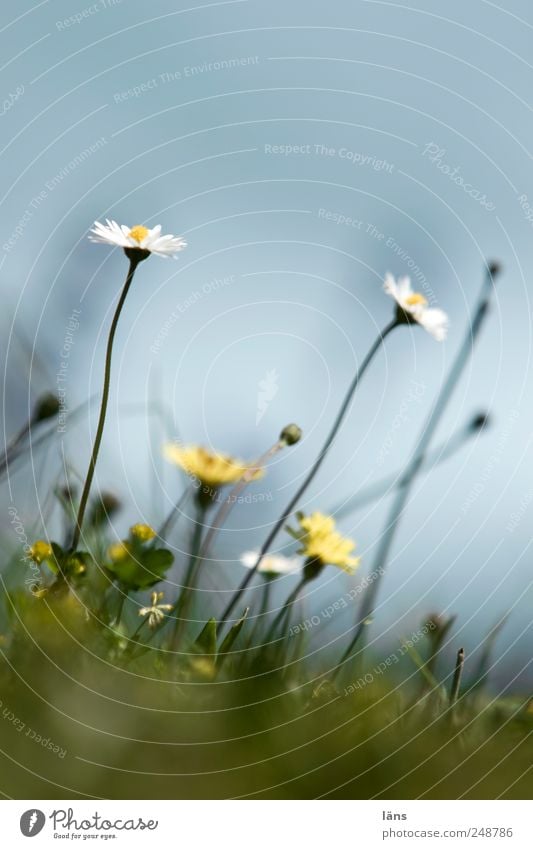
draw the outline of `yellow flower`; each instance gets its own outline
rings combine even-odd
[[[328,535],[335,531],[335,522],[333,518],[316,511],[316,512],[309,516],[303,516],[299,521],[301,528],[309,535],[314,537],[319,536]]]
[[[167,443],[163,448],[163,453],[166,459],[182,468],[189,476],[200,481],[206,486],[214,488],[238,482],[247,472],[251,472],[251,479],[259,479],[263,474],[263,470],[224,454],[213,453],[200,446],[180,446],[174,443]]]
[[[298,515],[300,529],[292,533],[302,542],[301,554],[312,560],[318,560],[324,565],[334,565],[349,573],[353,573],[355,569],[359,564],[361,558],[351,555],[356,545],[351,539],[343,537],[335,528],[335,523],[334,519],[319,512],[315,512],[308,516]]]
[[[130,528],[130,532],[133,537],[141,542],[147,542],[153,539],[156,535],[155,530],[150,526],[146,524],[141,523],[137,523]]]
[[[50,544],[42,540],[38,540],[31,546],[30,553],[31,559],[38,564],[40,564],[45,560],[53,558],[53,550]]]
[[[120,541],[110,545],[108,551],[108,555],[112,562],[119,562],[123,560],[130,555],[130,549],[127,541]]]

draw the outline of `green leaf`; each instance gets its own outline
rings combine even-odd
[[[246,608],[241,619],[232,625],[221,645],[219,651],[219,658],[229,652],[240,633],[246,620],[250,608]]]
[[[173,562],[174,558],[171,552],[165,549],[149,549],[138,555],[136,560],[134,556],[127,556],[108,565],[109,571],[126,587],[134,590],[138,590],[152,586],[162,580],[166,572]]]
[[[203,653],[215,656],[217,652],[217,621],[213,616],[206,624],[197,638],[194,644],[194,648],[200,652]]]
[[[142,561],[145,568],[159,576],[161,578],[174,562],[174,556],[168,549],[150,549],[143,554]]]
[[[424,661],[416,649],[406,643],[403,643],[409,656],[421,673],[429,687],[435,692],[437,692],[442,689],[439,683],[428,668],[427,662]]]

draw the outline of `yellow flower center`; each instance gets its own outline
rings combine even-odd
[[[414,293],[406,298],[406,304],[413,306],[419,305],[426,306],[427,304],[427,299],[420,293]]]
[[[129,234],[130,237],[140,244],[146,237],[148,235],[149,231],[145,226],[141,225],[136,225],[130,229]]]

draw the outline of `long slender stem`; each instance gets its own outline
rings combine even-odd
[[[164,540],[172,528],[179,515],[181,510],[190,494],[190,488],[186,488],[176,501],[157,533],[158,537]]]
[[[249,639],[249,645],[253,645],[258,634],[262,629],[265,619],[265,618],[269,611],[272,584],[274,579],[269,577],[265,577],[263,582],[262,595],[262,599],[259,613],[257,614],[253,629]]]
[[[117,610],[115,617],[111,625],[113,628],[117,628],[119,626],[123,611],[125,602],[127,597],[128,593],[119,587],[118,588],[120,595]]]
[[[450,705],[453,707],[457,701],[459,694],[462,675],[464,666],[465,654],[464,649],[460,648],[457,655],[450,695]]]
[[[142,618],[140,623],[133,633],[128,639],[128,645],[125,650],[124,655],[125,658],[130,659],[135,648],[138,642],[140,632],[145,624],[148,620],[148,614]]]
[[[262,547],[256,564],[247,574],[222,615],[221,621],[227,620],[242,596],[259,567],[261,561],[270,548],[275,538],[317,474],[331,447],[349,409],[356,390],[362,377],[385,339],[394,328],[398,326],[398,322],[395,317],[378,336],[372,345],[352,380],[332,427],[318,456],[308,474],[271,530]]]
[[[495,268],[488,267],[472,323],[469,327],[443,386],[427,419],[410,460],[402,477],[402,484],[397,493],[386,521],[386,528],[375,556],[372,572],[378,570],[376,580],[369,586],[367,594],[363,598],[358,622],[355,627],[355,632],[347,648],[333,672],[332,677],[336,677],[345,663],[350,659],[357,643],[366,627],[365,623],[373,612],[380,584],[383,579],[389,555],[415,479],[423,463],[429,444],[446,409],[465,366],[471,356],[475,343],[487,314],[494,285]]]
[[[171,647],[176,650],[185,624],[185,617],[191,598],[194,589],[196,574],[200,558],[199,554],[201,545],[205,514],[206,510],[204,506],[200,504],[198,508],[196,520],[191,547],[189,562],[181,592],[171,612],[175,615],[174,629],[171,641]]]
[[[59,411],[59,400],[51,393],[45,393],[38,399],[32,412],[25,424],[6,447],[4,451],[0,456],[0,476],[9,469],[9,464],[19,456],[21,447],[28,437],[31,437],[32,429],[36,426],[45,421],[56,416]]]
[[[273,456],[284,447],[285,443],[279,438],[274,445],[261,455],[255,463],[246,470],[240,479],[231,490],[217,512],[205,536],[199,556],[199,559],[204,559],[207,555],[211,547],[218,532],[230,514],[232,507],[236,502],[238,497],[253,479],[255,475],[268,461]]]
[[[104,429],[106,415],[109,396],[112,354],[115,335],[119,319],[135,273],[136,268],[142,257],[131,256],[128,273],[111,323],[107,344],[103,388],[99,417],[94,443],[85,482],[81,497],[71,544],[71,548],[74,552],[78,545],[97,460]]]
[[[32,419],[30,418],[26,424],[21,429],[4,451],[0,458],[0,474],[2,474],[9,465],[9,464],[16,454],[17,449],[30,431],[32,424]]]
[[[385,495],[403,486],[404,479],[403,472],[397,472],[379,479],[376,483],[364,488],[361,492],[354,495],[347,500],[338,503],[338,504],[328,512],[337,519],[341,519],[364,506],[378,500]],[[444,443],[427,455],[424,461],[424,469],[431,468],[445,462],[456,454],[459,449],[477,432],[468,424],[457,431]]]
[[[291,607],[296,600],[304,586],[307,582],[307,578],[304,576],[289,595],[282,607],[273,621],[269,629],[265,638],[265,644],[271,642],[279,625],[286,613],[288,613]]]

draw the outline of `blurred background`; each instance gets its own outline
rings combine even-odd
[[[532,415],[530,271],[533,263],[533,187],[530,179],[532,14],[527,0],[451,2],[348,0],[318,3],[247,0],[186,4],[103,0],[90,4],[47,0],[10,9],[2,27],[1,155],[2,169],[0,276],[2,280],[3,427],[5,441],[22,427],[39,393],[58,390],[71,417],[44,445],[33,442],[2,488],[3,542],[11,552],[20,544],[7,511],[15,508],[29,536],[58,533],[61,521],[50,487],[85,475],[98,410],[106,335],[127,264],[122,252],[87,242],[94,219],[155,225],[186,238],[189,246],[175,261],[152,258],[140,267],[117,334],[110,413],[96,478],[98,488],[114,491],[124,504],[112,530],[120,538],[134,520],[159,525],[184,486],[180,474],[160,457],[161,442],[177,437],[251,460],[273,443],[283,425],[295,420],[306,433],[303,442],[278,457],[248,503],[238,505],[218,542],[219,559],[203,578],[206,590],[229,589],[242,579],[241,552],[262,542],[319,450],[355,369],[394,308],[382,291],[383,274],[411,275],[414,285],[451,316],[449,339],[440,345],[419,329],[403,327],[390,337],[362,383],[347,423],[301,508],[326,512],[404,466],[465,332],[483,279],[486,257],[503,263],[490,317],[439,430],[433,466],[419,478],[394,547],[373,627],[373,639],[394,642],[413,631],[427,613],[456,614],[458,642],[474,648],[503,613],[511,615],[499,638],[494,681],[520,690],[531,684],[531,419]],[[304,601],[308,615],[338,598],[368,572],[390,503],[390,495],[342,517],[341,530],[356,539],[363,563],[356,579],[329,568]],[[437,463],[438,452],[481,411],[490,414],[490,426],[472,436],[445,462]],[[339,641],[353,620],[353,607],[331,620],[316,638]],[[171,541],[179,560],[188,543],[178,529]]]

